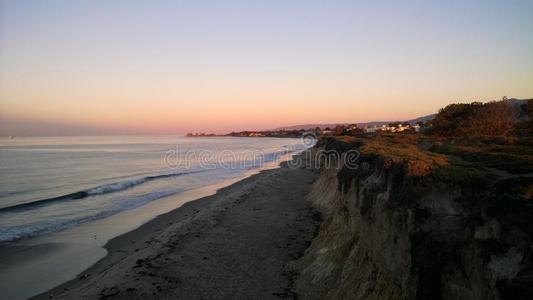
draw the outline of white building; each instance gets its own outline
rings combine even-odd
[[[366,127],[365,130],[366,133],[374,133],[378,131],[379,129],[380,131],[380,127],[374,126],[372,127]]]

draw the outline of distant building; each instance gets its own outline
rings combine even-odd
[[[402,132],[410,129],[410,125],[406,125],[400,124],[395,128],[396,130],[396,132]]]
[[[355,124],[352,124],[348,125],[345,129],[349,131],[351,131],[358,130],[358,126]]]
[[[414,130],[413,129],[410,124],[392,123],[388,125],[381,125],[383,126],[379,129],[382,131],[387,132],[397,133],[395,132],[402,132],[410,130]]]
[[[259,132],[252,132],[248,135],[251,137],[264,137],[265,135],[263,133]]]

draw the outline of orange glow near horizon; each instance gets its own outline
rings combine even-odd
[[[317,123],[344,123],[383,120],[406,120],[433,113],[450,102],[498,99],[498,92],[487,88],[487,94],[465,90],[449,95],[441,95],[430,89],[413,89],[399,86],[381,91],[379,86],[373,87],[339,82],[335,85],[325,79],[313,78],[308,83],[289,81],[257,85],[220,82],[180,89],[178,82],[155,86],[156,82],[148,82],[144,85],[132,84],[125,88],[105,87],[105,82],[96,82],[91,89],[68,84],[62,87],[52,79],[46,86],[27,89],[4,89],[2,93],[2,115],[11,117],[69,124],[79,124],[140,133],[183,133],[191,131],[222,132],[251,129],[267,129],[298,124]],[[522,95],[533,94],[528,88],[522,88]],[[30,85],[20,84],[25,87]]]
[[[314,3],[301,4],[280,2],[251,5],[245,2],[204,5],[174,1],[155,4],[103,4],[59,2],[48,5],[13,2],[1,2],[0,17],[0,134],[16,134],[21,127],[29,134],[32,126],[45,132],[46,126],[74,127],[97,128],[99,132],[153,133],[224,132],[250,129],[256,130],[303,124],[405,120],[427,115],[452,102],[500,100],[503,96],[531,99],[533,91],[533,39],[527,29],[533,26],[532,18],[523,17],[530,7],[516,8],[497,2],[483,6],[462,2],[409,5],[390,2],[388,10],[377,4],[339,3],[325,5]]]

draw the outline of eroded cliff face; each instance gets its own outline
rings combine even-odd
[[[530,233],[492,214],[486,190],[469,189],[462,186],[424,177],[410,176],[405,163],[395,163],[378,155],[362,155],[359,160],[366,165],[356,170],[348,170],[338,161],[329,161],[330,165],[321,167],[320,175],[307,199],[322,212],[324,220],[315,239],[303,257],[292,266],[300,273],[296,282],[297,293],[304,299],[519,299],[533,298],[533,280]]]

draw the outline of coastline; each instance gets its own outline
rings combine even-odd
[[[109,254],[104,245],[114,238],[134,230],[154,219],[176,209],[189,202],[216,194],[217,191],[260,172],[260,169],[254,169],[240,177],[233,178],[217,183],[190,190],[149,203],[141,207],[125,211],[111,218],[106,218],[47,235],[40,236],[12,244],[2,245],[0,249],[0,289],[2,296],[11,299],[28,299],[76,278],[83,271],[89,268]],[[264,170],[279,167],[279,162],[266,166]],[[41,272],[35,272],[36,267]]]
[[[68,298],[185,298],[190,299],[207,297],[214,298],[277,298],[292,295],[292,275],[286,268],[287,263],[301,256],[309,244],[318,223],[316,213],[303,198],[318,174],[302,169],[288,169],[283,163],[280,168],[265,170],[219,190],[213,195],[191,201],[146,223],[138,228],[110,240],[105,246],[108,254],[88,269],[80,273],[76,278],[31,299]]]

